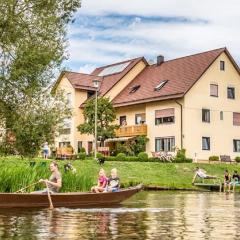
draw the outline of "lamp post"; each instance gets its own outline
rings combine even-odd
[[[100,81],[98,79],[94,79],[93,82],[93,84],[95,88],[95,130],[94,145],[94,157],[96,161],[97,159],[97,106],[98,90]]]

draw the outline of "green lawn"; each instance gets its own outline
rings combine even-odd
[[[238,170],[239,165],[235,164],[205,164],[183,163],[168,163],[146,162],[119,162],[116,161],[112,162],[105,162],[103,167],[109,176],[111,168],[117,168],[121,180],[122,186],[134,185],[138,183],[142,183],[145,185],[150,185],[174,188],[196,188],[191,184],[194,173],[194,170],[197,165],[206,170],[208,174],[219,176],[223,179],[224,170],[227,169],[232,173],[234,169]],[[38,163],[33,167],[30,166],[30,160],[22,160],[16,157],[8,157],[6,158],[0,157],[0,192],[13,192],[24,186],[31,184],[41,178],[48,178],[50,174],[47,167],[42,166],[43,159],[34,159]],[[67,161],[58,161],[60,166],[60,170],[63,174],[63,186],[62,191],[82,191],[89,190],[92,185],[96,183],[99,169],[101,168],[98,163],[91,159],[92,160],[81,160],[71,161],[73,165],[77,170],[77,174],[64,173],[63,166]],[[31,191],[43,187],[38,185],[34,188],[30,189]],[[50,159],[47,164],[50,162]]]

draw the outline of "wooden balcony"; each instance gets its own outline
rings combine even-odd
[[[134,125],[126,126],[122,126],[118,129],[116,131],[116,136],[119,137],[127,137],[143,135],[147,135],[147,126],[146,124],[142,124],[140,125]]]

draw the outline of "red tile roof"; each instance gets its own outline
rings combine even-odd
[[[95,90],[94,86],[93,85],[93,79],[97,77],[91,75],[80,73],[66,71],[65,74],[66,77],[70,82],[74,88],[79,89],[84,89]]]
[[[114,106],[121,106],[140,103],[145,102],[183,97],[186,93],[202,75],[209,67],[213,62],[221,53],[225,51],[233,62],[238,71],[240,70],[225,48],[218,49],[193,55],[180,58],[164,62],[159,66],[155,65],[147,66],[134,80],[113,99]],[[155,87],[162,81],[167,80],[167,82],[159,91],[155,91]],[[138,85],[142,85],[135,93],[130,93],[132,88]]]
[[[97,78],[100,82],[99,94],[103,96],[105,94],[119,81],[141,60],[145,61],[143,57],[138,57],[140,58],[137,58],[109,65],[97,68],[90,74],[86,74],[73,72],[66,71],[61,74],[65,75],[70,82],[74,88],[79,89],[91,90],[95,90],[94,86],[93,85],[93,79]],[[107,75],[103,77],[98,76],[98,74],[106,68],[109,67],[125,63],[126,63],[129,62],[129,65],[121,72],[113,74]],[[58,81],[57,82],[55,86],[55,88],[58,82]],[[60,80],[62,75],[59,78]]]

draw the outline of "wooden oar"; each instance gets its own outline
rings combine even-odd
[[[16,193],[22,192],[24,190],[28,188],[37,184],[38,183],[40,182],[38,181],[36,182],[31,184],[23,188],[22,188],[15,192]]]
[[[54,208],[51,197],[48,185],[46,182],[47,193],[49,202],[49,207],[50,209],[54,209]]]

